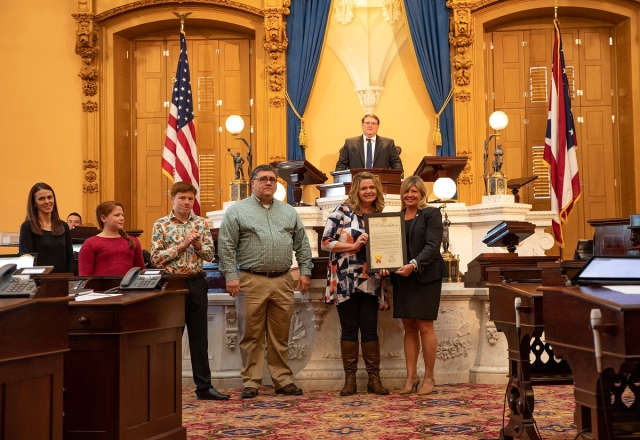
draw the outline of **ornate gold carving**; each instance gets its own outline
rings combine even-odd
[[[267,70],[269,75],[269,87],[272,92],[280,92],[284,86],[284,76],[285,70],[284,57],[284,53],[288,45],[288,41],[285,29],[283,25],[284,20],[284,16],[289,15],[290,11],[289,7],[292,2],[289,0],[283,0],[283,8],[270,8],[266,9],[264,18],[265,36],[263,47],[268,53],[270,60],[267,66]]]
[[[272,60],[268,65],[267,69],[270,75],[269,81],[270,85],[270,89],[275,92],[280,91],[284,84],[284,75],[285,67],[282,62],[277,62]]]
[[[457,180],[457,184],[468,185],[473,184],[473,176],[470,174],[471,170],[472,151],[459,151],[455,153],[457,157],[467,157],[467,162],[464,168],[461,172]]]
[[[382,15],[385,21],[389,23],[389,24],[393,24],[400,20],[402,16],[401,9],[401,4],[400,0],[383,0],[382,11]]]
[[[83,192],[86,193],[91,194],[98,193],[98,185],[97,183],[95,184],[83,184]]]
[[[97,112],[98,110],[98,103],[93,101],[88,100],[90,101],[84,102],[82,104],[83,112]]]
[[[461,102],[467,102],[471,100],[471,94],[468,92],[463,90],[461,91],[456,93],[455,96],[456,101]]]
[[[82,60],[82,67],[79,76],[81,77],[83,84],[83,91],[86,96],[92,96],[96,95],[97,91],[97,81],[98,76],[96,67],[93,63],[93,59],[85,56]]]
[[[285,101],[282,97],[278,96],[277,96],[269,99],[269,105],[273,107],[282,107],[284,104],[285,106]]]
[[[273,156],[269,159],[269,163],[278,162],[282,162],[286,161],[286,159],[285,157],[277,156]]]
[[[97,180],[97,173],[93,171],[89,171],[85,173],[85,180],[90,183],[91,183]]]
[[[354,0],[336,0],[334,7],[335,15],[336,19],[340,24],[345,25],[350,23],[354,17],[354,11],[355,4]]]
[[[471,78],[470,68],[474,65],[468,55],[469,48],[474,42],[473,30],[471,24],[471,4],[466,2],[460,3],[455,3],[450,0],[445,5],[453,11],[450,17],[450,26],[449,39],[451,46],[456,47],[456,54],[453,59],[454,77],[456,85],[461,86],[468,86]]]
[[[97,67],[95,63],[95,58],[100,51],[100,47],[98,35],[98,28],[94,21],[96,17],[91,13],[80,13],[71,15],[76,19],[77,24],[75,53],[82,57],[82,66],[79,75],[82,79],[83,93],[87,96],[93,96],[97,94],[97,84],[98,76]]]
[[[96,22],[100,22],[104,20],[129,11],[156,5],[181,3],[181,1],[176,2],[176,0],[140,0],[111,9],[95,15]],[[223,6],[251,13],[255,15],[261,16],[265,15],[262,10],[236,1],[228,0],[189,0],[189,3],[194,3]]]
[[[84,170],[89,169],[98,169],[98,161],[89,160],[85,160],[84,162],[83,160],[83,168]]]

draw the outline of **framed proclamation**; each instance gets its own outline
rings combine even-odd
[[[402,212],[393,212],[391,213],[381,213],[365,214],[364,218],[365,222],[365,229],[369,236],[366,246],[366,253],[367,271],[370,273],[376,273],[383,269],[394,271],[402,266],[406,263],[406,253],[405,222]]]

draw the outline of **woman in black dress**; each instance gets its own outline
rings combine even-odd
[[[443,232],[442,217],[438,209],[427,206],[426,199],[427,191],[424,183],[419,176],[411,176],[404,180],[401,187],[401,207],[404,214],[407,256],[409,263],[398,269],[391,276],[394,294],[393,317],[402,319],[405,332],[404,345],[407,373],[407,377],[404,389],[400,390],[398,394],[408,394],[414,392],[421,394],[431,394],[434,384],[434,372],[437,344],[433,321],[437,319],[442,285],[442,278],[447,276],[447,269],[440,252]],[[417,370],[417,363],[421,343],[425,367],[423,384],[418,392],[419,380]]]
[[[45,183],[37,183],[31,188],[28,199],[26,221],[21,225],[19,241],[19,253],[37,253],[37,264],[41,266],[53,266],[52,272],[63,273],[73,273],[75,268],[71,238],[68,225],[59,217],[54,190]]]

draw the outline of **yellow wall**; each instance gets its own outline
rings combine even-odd
[[[75,53],[75,20],[71,17],[75,3],[69,0],[61,1],[41,0],[27,2],[23,0],[3,0],[0,16],[0,134],[0,205],[4,207],[0,216],[0,231],[17,231],[25,217],[28,192],[34,183],[42,181],[51,185],[56,193],[60,215],[66,217],[68,212],[82,210],[82,170],[81,141],[82,101],[81,80],[77,75],[80,69],[81,60]]]
[[[354,90],[354,86],[345,68],[332,50],[325,46],[321,59],[313,90],[305,114],[305,126],[309,139],[309,144],[306,150],[306,159],[325,173],[329,179],[327,183],[333,182],[329,172],[333,171],[338,158],[338,151],[344,143],[345,138],[361,135],[361,121],[364,111]],[[406,175],[411,175],[424,155],[435,155],[435,148],[431,142],[435,112],[423,82],[411,45],[407,42],[393,61],[386,78],[385,91],[381,94],[375,112],[381,120],[379,135],[393,138],[396,144],[402,147],[401,157]],[[315,187],[305,188],[304,197],[306,203],[313,204],[319,193]]]

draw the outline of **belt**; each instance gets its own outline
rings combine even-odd
[[[256,271],[249,269],[240,269],[241,271],[253,274],[254,275],[264,276],[268,278],[275,278],[280,277],[290,272],[289,271],[289,270],[277,272],[277,271],[264,272]]]
[[[189,282],[198,280],[206,277],[206,273],[204,271],[189,275],[186,279]]]

